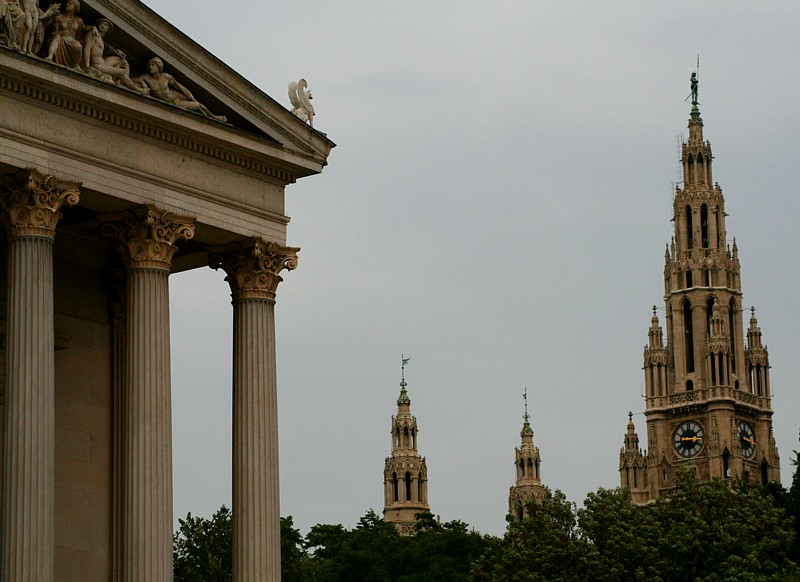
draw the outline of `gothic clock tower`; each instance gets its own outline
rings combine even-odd
[[[701,482],[716,478],[766,483],[780,480],[779,456],[773,435],[768,353],[752,307],[745,342],[740,267],[736,242],[726,244],[725,203],[720,185],[712,180],[712,155],[710,143],[703,140],[703,124],[697,102],[697,78],[692,74],[692,107],[688,125],[689,137],[682,145],[683,187],[676,188],[673,204],[674,239],[667,247],[664,268],[666,340],[654,307],[644,356],[646,398],[647,450],[642,451],[631,419],[619,463],[621,485],[630,489],[636,503],[646,503],[673,486],[678,469],[692,470]]]

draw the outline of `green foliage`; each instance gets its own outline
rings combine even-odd
[[[440,523],[428,512],[418,514],[414,536],[400,536],[393,525],[385,523],[372,509],[360,519],[357,527],[349,532],[341,526],[319,525],[312,527],[306,539],[306,547],[310,555],[305,567],[308,579],[329,582],[349,581],[427,582],[433,580],[444,582],[469,581],[469,564],[481,554],[485,547],[484,538],[460,521]]]
[[[473,580],[477,582],[506,582],[573,581],[593,579],[589,574],[587,559],[587,543],[579,534],[576,524],[576,513],[574,504],[567,501],[563,493],[546,489],[541,503],[531,502],[528,506],[528,515],[522,520],[509,519],[507,531],[502,540],[492,540],[487,550],[472,566]]]
[[[179,529],[174,535],[174,582],[223,582],[230,581],[232,576],[232,540],[231,511],[223,505],[209,520],[201,517],[193,517],[190,512],[185,519],[179,519]]]
[[[707,582],[800,580],[800,549],[797,528],[800,521],[800,453],[795,450],[793,482],[789,490],[774,484],[764,487],[719,481],[699,485],[691,473],[680,473],[675,489],[647,506],[635,506],[627,489],[603,489],[590,493],[579,511],[560,491],[546,490],[541,503],[531,503],[523,520],[509,518],[504,538],[483,537],[459,520],[442,523],[429,512],[418,514],[413,536],[402,536],[370,509],[351,531],[340,525],[315,524],[304,539],[290,517],[281,518],[281,564],[284,582],[531,582],[545,581],[564,582],[591,580],[601,582],[694,580]],[[187,515],[175,536],[175,582],[227,581],[231,579],[231,512],[224,505],[208,520]]]

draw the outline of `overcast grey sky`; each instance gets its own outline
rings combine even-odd
[[[643,435],[642,352],[654,303],[663,319],[663,256],[672,232],[670,201],[678,175],[677,144],[689,116],[689,76],[700,53],[700,106],[729,215],[728,232],[739,244],[745,306],[755,305],[772,364],[774,423],[785,481],[790,480],[792,450],[799,447],[798,337],[800,133],[800,6],[795,2],[526,2],[429,1],[382,2],[242,1],[232,4],[146,0],[153,9],[286,107],[288,82],[306,78],[314,94],[315,126],[337,143],[325,172],[288,187],[289,244],[302,247],[300,266],[279,286],[277,306],[282,508],[304,532],[315,523],[355,524],[368,508],[383,509],[382,468],[390,449],[389,427],[399,389],[401,352],[412,356],[406,375],[420,430],[420,451],[428,458],[430,508],[444,520],[460,518],[484,533],[502,534],[522,418],[522,390],[527,386],[544,482],[579,503],[590,490],[618,485],[618,458],[629,410]],[[201,270],[172,277],[175,512],[208,515],[230,499],[230,303],[222,273]]]

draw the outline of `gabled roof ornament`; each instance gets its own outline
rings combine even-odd
[[[299,82],[290,82],[288,90],[289,98],[293,108],[292,113],[299,118],[308,123],[313,129],[313,119],[315,112],[311,103],[312,95],[310,90],[307,91],[307,81],[301,78]]]

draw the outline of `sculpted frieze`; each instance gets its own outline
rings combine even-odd
[[[111,45],[107,37],[113,34],[114,25],[109,18],[101,17],[88,24],[80,15],[81,7],[80,0],[67,0],[61,3],[49,4],[44,11],[39,0],[0,0],[0,46],[80,72],[110,84],[169,103],[185,110],[197,113],[220,122],[227,122],[226,117],[214,114],[194,97],[191,92],[172,75],[165,71],[164,61],[154,55],[147,63],[130,63],[125,52]],[[138,66],[137,75],[131,69]]]

